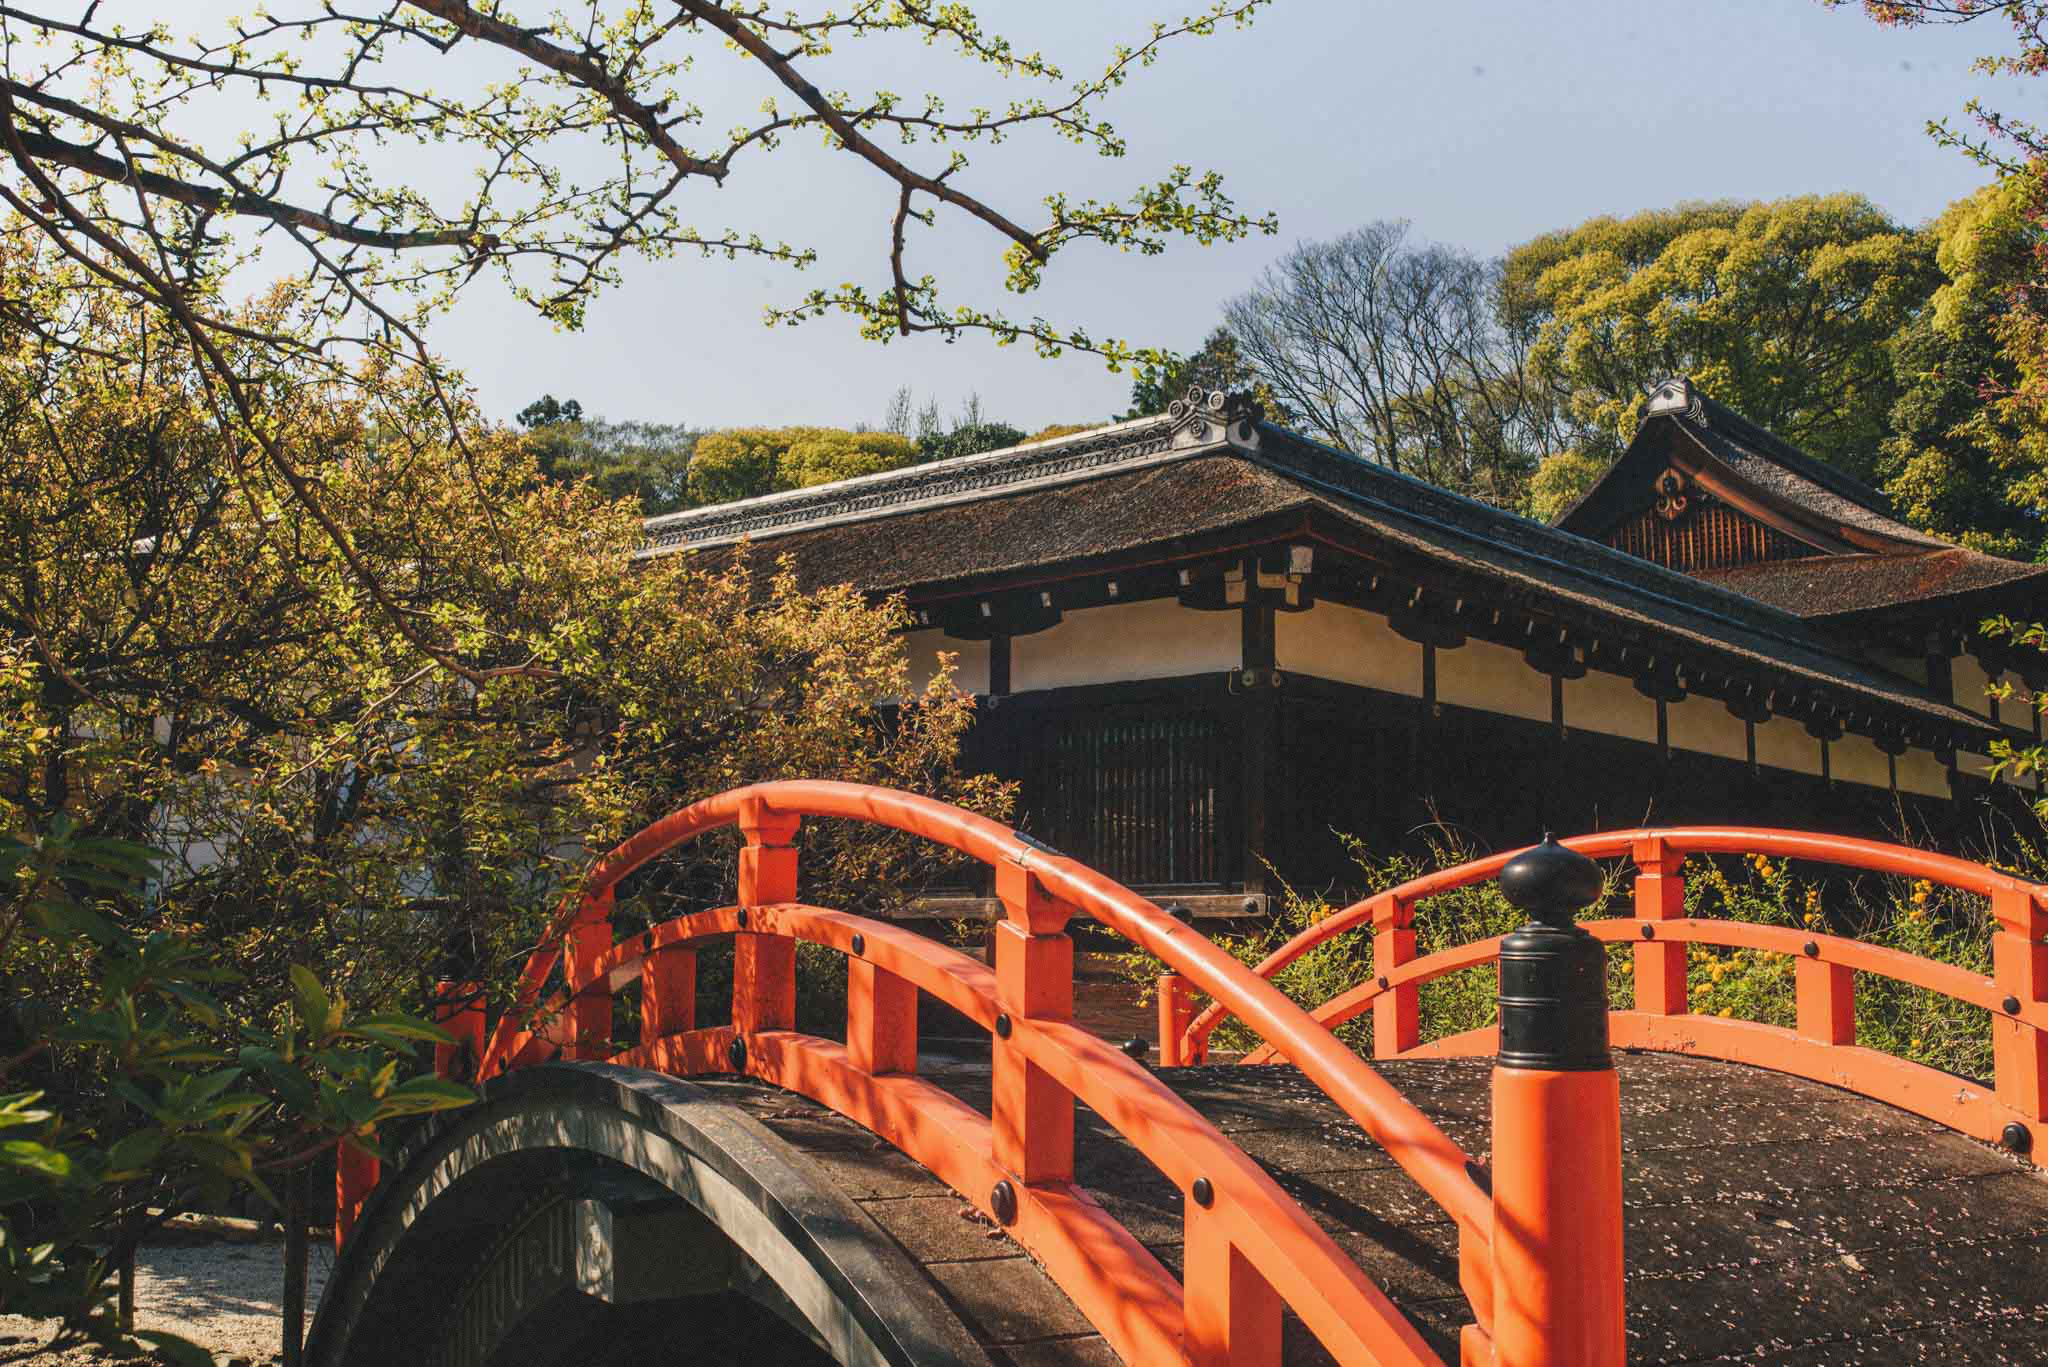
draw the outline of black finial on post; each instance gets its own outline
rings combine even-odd
[[[1530,922],[1503,938],[1499,959],[1500,1067],[1592,1072],[1613,1067],[1607,1049],[1606,955],[1600,943],[1575,924],[1576,913],[1599,898],[1604,880],[1595,862],[1560,845],[1547,831],[1543,842],[1518,855],[1501,870],[1500,886],[1508,901],[1531,917]]]

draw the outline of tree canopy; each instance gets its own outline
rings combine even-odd
[[[1504,264],[1502,313],[1536,332],[1530,359],[1582,449],[1611,455],[1632,436],[1646,394],[1661,378],[1689,374],[1704,391],[1819,458],[1870,480],[1899,388],[1888,344],[1926,301],[1938,282],[1931,244],[1857,195],[1836,194],[1758,203],[1694,203],[1619,219],[1603,217],[1538,238],[1509,252]]]
[[[546,395],[520,412],[519,421],[527,428],[526,441],[543,476],[558,481],[587,480],[607,498],[631,498],[645,516],[655,516],[689,506],[688,471],[700,432],[681,424],[609,420],[583,414],[580,403],[572,399],[563,404]]]
[[[234,1122],[236,1142],[210,1151],[244,1180],[350,1136],[374,1149],[376,1118],[431,1102],[348,1034],[353,1016],[430,1003],[438,980],[475,983],[510,1001],[506,980],[596,850],[692,799],[755,779],[824,774],[918,790],[1000,812],[1004,789],[955,767],[973,703],[943,679],[914,691],[900,635],[907,611],[845,590],[805,592],[765,562],[643,559],[640,509],[584,480],[548,480],[527,437],[488,423],[417,368],[378,360],[342,380],[314,360],[266,372],[256,416],[320,491],[308,504],[215,405],[190,341],[159,311],[64,258],[44,235],[0,232],[0,294],[45,305],[45,331],[0,327],[0,826],[1,1127],[98,1175],[79,1203],[0,1183],[0,1290],[12,1255],[62,1231],[87,1305],[105,1282],[99,1249],[126,1236],[91,1219],[184,1202],[197,1139],[113,1158],[113,1146],[190,1102],[198,1129]],[[907,843],[840,843],[824,822],[807,835],[806,863],[834,903],[857,907],[916,893],[926,867]],[[622,914],[666,920],[684,892],[718,891],[731,876],[729,851],[710,847],[642,877]],[[49,869],[108,840],[123,849],[123,890],[79,911],[42,914],[51,887],[98,887]],[[82,1022],[134,1018],[172,1058],[108,1058]],[[250,1051],[291,1039],[300,1061],[279,1072]],[[131,852],[146,845],[166,854],[142,884]]]
[[[688,493],[692,505],[712,504],[805,487],[901,467],[919,459],[917,443],[892,432],[863,432],[821,427],[729,429],[708,433],[698,439],[688,473]]]

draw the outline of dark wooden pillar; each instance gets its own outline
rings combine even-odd
[[[1242,882],[1246,893],[1269,893],[1272,880],[1265,863],[1281,864],[1284,837],[1272,819],[1280,756],[1279,733],[1279,690],[1275,685],[1275,631],[1273,606],[1254,591],[1241,610],[1242,632],[1242,664],[1237,678],[1241,784]]]

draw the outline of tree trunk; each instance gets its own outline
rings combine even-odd
[[[281,1367],[300,1367],[304,1338],[308,1251],[307,1207],[308,1166],[302,1164],[286,1173],[284,1230]]]

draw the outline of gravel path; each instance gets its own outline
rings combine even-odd
[[[280,1352],[282,1260],[281,1240],[195,1242],[145,1247],[138,1253],[136,1275],[136,1328],[175,1332],[212,1351],[221,1365],[275,1363]],[[0,1364],[36,1363],[38,1367],[80,1367],[124,1361],[93,1345],[53,1354],[41,1350],[52,1334],[47,1328],[18,1317],[0,1316]],[[333,1259],[331,1247],[315,1241],[309,1252],[308,1323]]]

